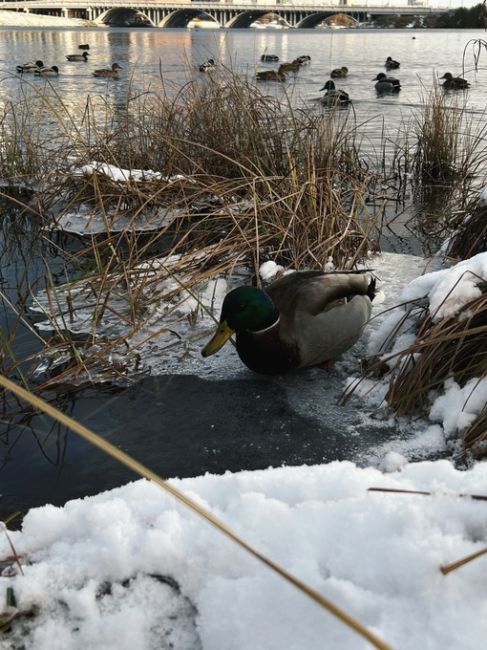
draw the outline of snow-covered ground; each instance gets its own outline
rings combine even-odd
[[[31,13],[20,12],[14,11],[0,10],[0,26],[39,27],[85,27],[89,25],[91,27],[96,26],[96,23],[82,19],[58,17],[54,16],[48,16]]]
[[[10,532],[11,541],[22,560],[23,575],[0,578],[0,593],[12,586],[19,612],[35,611],[34,618],[19,618],[1,644],[4,649],[71,650],[86,648],[109,650],[159,650],[163,648],[221,650],[316,650],[320,649],[363,650],[370,644],[154,484],[141,480],[106,493],[69,503],[63,508],[47,506],[28,512],[21,532]],[[447,460],[406,465],[386,475],[373,468],[360,469],[345,461],[310,467],[295,467],[170,481],[177,487],[214,512],[249,543],[321,593],[397,650],[477,650],[483,647],[487,633],[487,603],[484,574],[487,555],[445,576],[439,568],[487,546],[486,503],[457,496],[461,493],[487,495],[487,476],[482,463],[465,472],[455,470]],[[434,492],[429,496],[368,492],[371,487],[416,489]],[[0,537],[0,556],[12,555],[6,536]],[[403,464],[391,458],[391,467]]]

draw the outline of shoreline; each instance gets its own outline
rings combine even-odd
[[[97,28],[101,26],[97,22],[79,18],[69,18],[54,16],[48,16],[2,9],[0,12],[0,28],[5,27],[32,27],[36,28],[55,27],[68,27],[91,28]]]

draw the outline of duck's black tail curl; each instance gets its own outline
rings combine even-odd
[[[376,278],[372,277],[368,286],[367,291],[366,293],[370,300],[373,301],[376,294]]]

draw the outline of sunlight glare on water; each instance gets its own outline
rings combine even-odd
[[[467,77],[472,86],[468,93],[468,108],[482,112],[487,102],[487,90],[481,82],[487,65],[487,55],[480,55],[479,70],[475,73],[472,48],[467,47],[464,71],[462,65],[464,49],[470,41],[483,38],[483,30],[375,30],[349,29],[337,30],[290,30],[272,31],[245,29],[233,30],[142,29],[134,30],[118,28],[82,29],[39,29],[3,28],[0,43],[0,66],[3,94],[14,94],[19,85],[20,77],[15,71],[15,65],[40,58],[46,65],[58,65],[60,77],[50,81],[68,104],[77,105],[90,93],[107,93],[116,99],[123,97],[129,83],[136,87],[157,89],[163,80],[180,86],[192,78],[202,78],[197,66],[212,57],[219,65],[253,78],[257,69],[271,69],[279,64],[261,64],[260,57],[263,52],[279,55],[280,62],[290,61],[303,54],[311,55],[311,64],[290,75],[285,85],[288,91],[292,88],[305,101],[316,99],[331,69],[347,65],[350,71],[346,80],[337,80],[337,86],[346,88],[354,102],[355,109],[360,119],[384,113],[392,120],[399,120],[401,112],[419,104],[422,96],[431,89],[435,80],[446,72]],[[401,62],[401,67],[391,75],[400,78],[402,90],[398,96],[377,99],[372,79],[380,72],[384,72],[384,62],[388,55]],[[114,83],[92,78],[92,70],[109,66],[116,61],[123,67],[120,82]],[[78,43],[90,42],[89,62],[73,63],[66,61],[65,55],[78,52]],[[29,75],[23,78],[31,83],[42,84],[46,81]],[[277,84],[263,83],[262,89],[273,88]]]

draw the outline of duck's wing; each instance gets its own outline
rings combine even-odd
[[[308,272],[291,274],[270,286],[268,292],[281,313],[278,338],[284,347],[298,349],[299,367],[314,365],[336,358],[357,341],[371,313],[371,300],[374,295],[375,281],[368,272],[339,272],[333,273]]]
[[[266,290],[283,317],[299,312],[303,312],[315,316],[328,309],[337,300],[350,299],[356,295],[368,295],[373,299],[373,283],[369,272],[359,271],[326,273],[319,271],[311,271],[307,272],[297,272],[287,275],[270,285]]]

